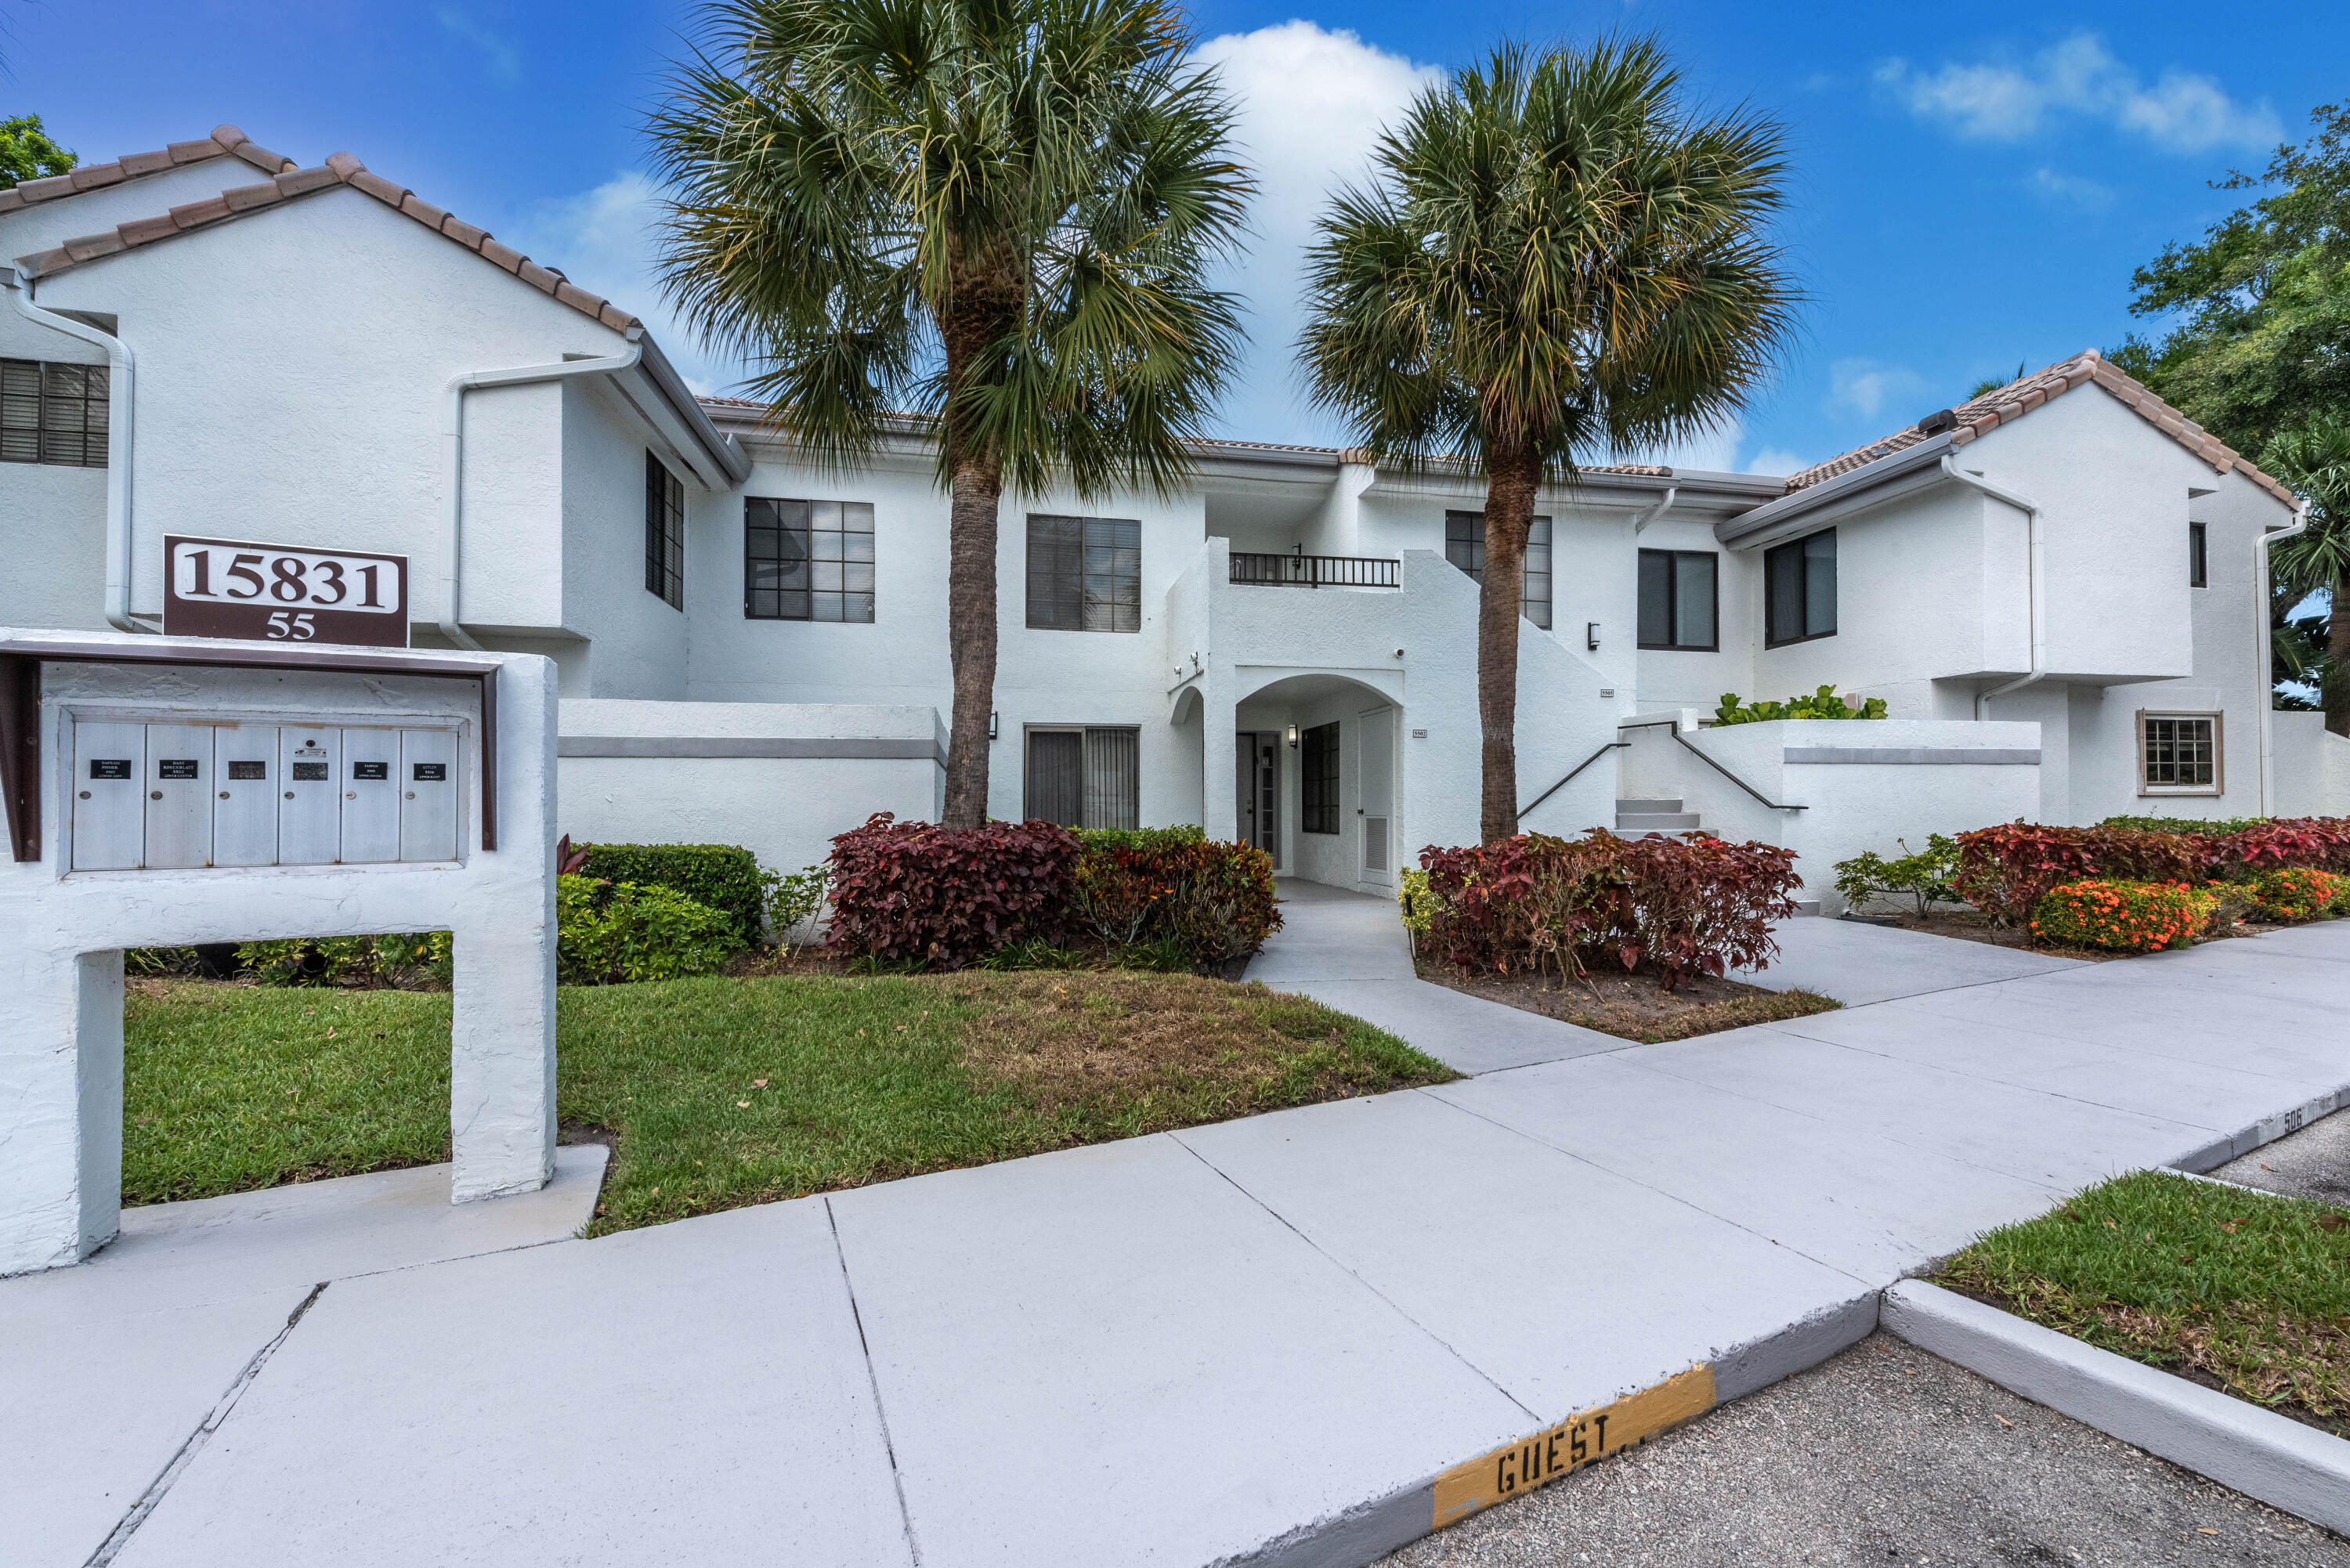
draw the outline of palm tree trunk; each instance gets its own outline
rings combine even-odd
[[[1518,784],[1514,734],[1520,621],[1523,589],[1523,560],[1540,471],[1540,461],[1522,452],[1494,452],[1489,462],[1478,628],[1478,687],[1482,735],[1481,840],[1491,843],[1516,836]]]
[[[990,727],[998,651],[997,601],[998,511],[1002,487],[1001,461],[972,435],[956,397],[998,326],[977,297],[983,291],[958,278],[965,308],[949,312],[941,325],[946,359],[948,394],[942,424],[950,471],[950,561],[948,625],[953,693],[941,826],[971,829],[985,824],[990,791]]]
[[[2350,736],[2350,573],[2338,575],[2331,588],[2327,643],[2327,659],[2320,696],[2325,728],[2339,735]]]

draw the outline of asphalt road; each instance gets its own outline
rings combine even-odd
[[[1881,1334],[1812,1370],[1725,1407],[1654,1442],[1419,1542],[1383,1561],[1392,1568],[1541,1568],[1589,1563],[1635,1568],[1776,1568],[1780,1565],[2002,1565],[2290,1564],[2350,1568],[2350,1542],[2176,1468]]]
[[[2328,1116],[2297,1132],[2210,1172],[2220,1179],[2296,1197],[2314,1199],[2339,1206],[2350,1207],[2350,1110]]]

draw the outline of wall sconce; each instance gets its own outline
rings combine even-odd
[[[988,737],[992,742],[999,737],[999,713],[992,711],[988,729]]]
[[[1600,646],[1600,623],[1589,621],[1586,625],[1586,651],[1596,651]]]
[[[1299,743],[1299,732],[1297,724],[1293,723],[1287,726],[1285,733],[1286,744],[1294,750]]]

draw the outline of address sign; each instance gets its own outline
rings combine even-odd
[[[393,647],[408,647],[410,617],[407,556],[172,535],[167,537],[163,631],[168,635]]]

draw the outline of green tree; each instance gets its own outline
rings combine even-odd
[[[2302,494],[2308,504],[2308,527],[2302,535],[2273,546],[2272,556],[2272,599],[2289,606],[2312,593],[2323,592],[2329,601],[2323,657],[2313,659],[2299,649],[2287,671],[2317,681],[2326,729],[2350,736],[2350,419],[2323,411],[2273,439],[2261,457],[2262,466]],[[2288,633],[2301,623],[2285,621]]]
[[[78,164],[78,155],[49,139],[37,114],[0,119],[0,188],[10,187],[26,181],[66,173]]]
[[[1191,472],[1190,451],[1232,364],[1239,336],[1234,299],[1208,286],[1208,270],[1236,244],[1252,182],[1229,151],[1231,112],[1211,73],[1191,63],[1191,36],[1163,0],[720,0],[705,8],[700,49],[675,69],[649,126],[657,163],[671,186],[660,258],[667,292],[700,332],[749,357],[774,422],[821,463],[845,468],[876,451],[897,408],[926,415],[937,433],[938,481],[950,495],[949,643],[955,687],[942,821],[966,827],[984,821],[996,647],[998,503],[1004,487],[1097,497],[1121,484],[1171,493]]]
[[[1574,483],[1580,466],[1605,454],[1650,448],[1715,427],[1740,409],[1767,370],[1789,327],[1794,291],[1763,228],[1783,203],[1783,134],[1775,123],[1743,109],[1707,116],[1684,103],[1677,73],[1657,42],[1644,38],[1533,51],[1512,42],[1418,98],[1375,149],[1372,183],[1339,191],[1321,216],[1307,265],[1308,319],[1300,348],[1313,400],[1345,416],[1361,446],[1405,466],[1453,462],[1482,473],[1486,485],[1478,644],[1479,707],[1482,731],[1482,836],[1489,842],[1517,832],[1515,702],[1524,549],[1540,485]]]

